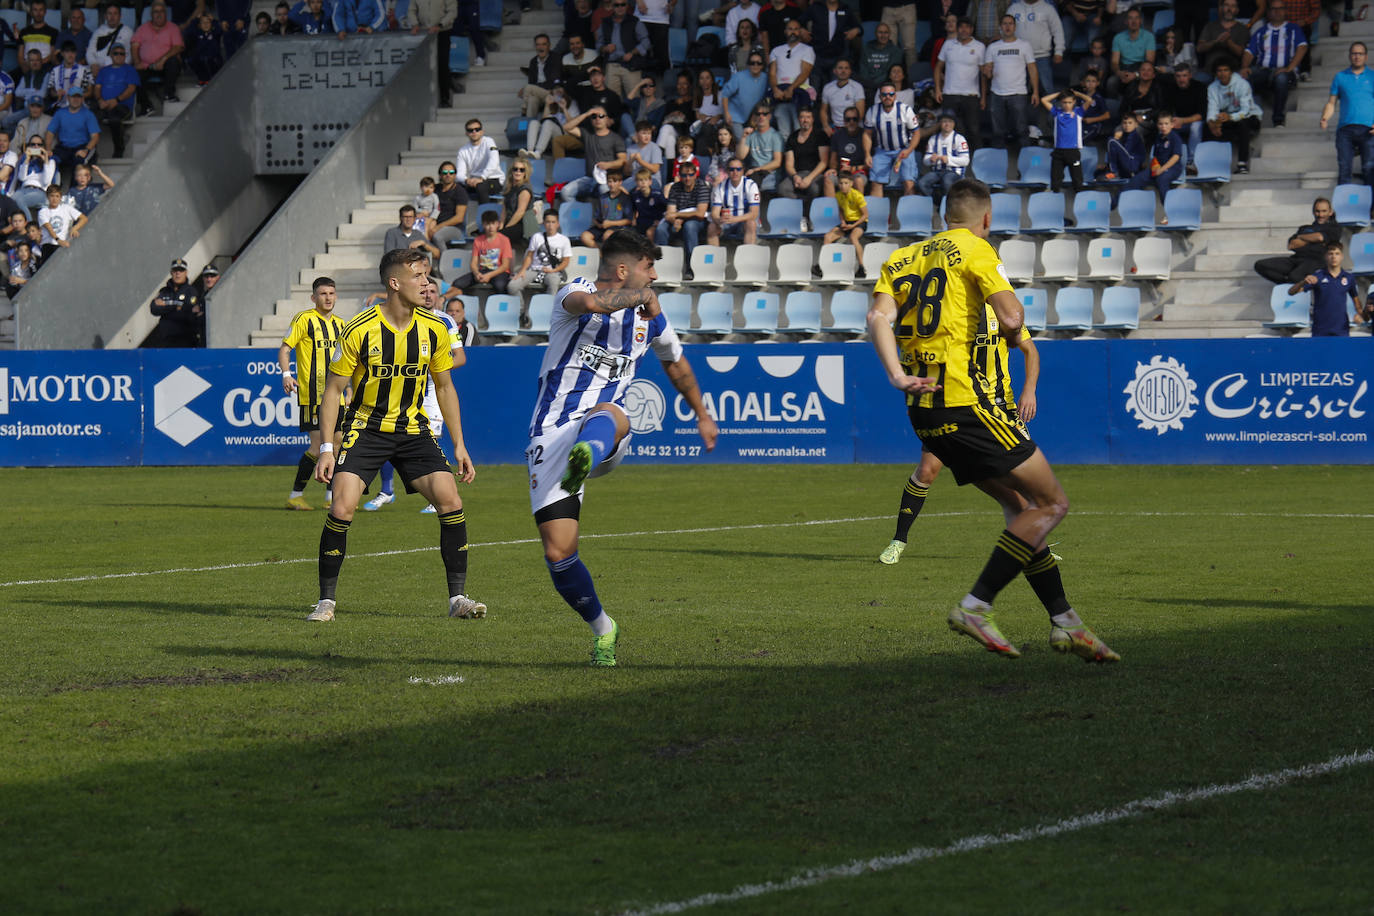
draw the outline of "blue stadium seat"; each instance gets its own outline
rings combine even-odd
[[[711,334],[726,335],[733,332],[734,297],[730,292],[709,292],[700,295],[697,299],[697,315],[700,325],[695,331],[702,334]]]
[[[548,336],[551,324],[554,300],[554,295],[546,293],[534,294],[530,299],[527,312],[531,326],[525,333],[534,336]]]
[[[470,44],[467,39],[460,39],[451,41],[450,48],[449,69],[452,74],[463,75],[468,73],[470,64],[469,60]]]
[[[877,20],[867,20],[862,22],[862,39],[865,43],[876,40],[876,29],[879,23]]]
[[[518,150],[526,145],[528,138],[527,128],[530,120],[520,114],[507,119],[504,137],[507,141],[506,150]]]
[[[546,189],[545,179],[546,171],[546,163],[542,158],[529,162],[530,170],[529,179],[529,183],[534,194],[538,197],[542,197]]]
[[[726,33],[724,28],[719,26],[699,25],[696,32],[696,38],[700,39],[703,35],[715,35],[720,41],[722,49],[732,42],[727,39]]]
[[[1020,233],[1021,205],[1021,198],[1019,194],[1002,192],[991,194],[992,212],[991,233],[1001,235],[1013,235]]]
[[[520,298],[515,295],[489,295],[483,305],[482,312],[488,327],[482,332],[487,335],[509,337],[518,335],[520,331],[519,326]]]
[[[1289,284],[1276,284],[1271,291],[1270,303],[1272,314],[1272,320],[1264,324],[1267,328],[1293,329],[1310,327],[1311,296],[1310,291],[1304,290],[1293,296],[1288,293]]]
[[[132,31],[138,28],[137,14],[135,9],[131,7],[121,7],[120,12],[121,24],[128,27]]]
[[[1119,229],[1125,231],[1151,231],[1155,230],[1156,192],[1152,190],[1137,189],[1122,192],[1116,208],[1120,220]]]
[[[1196,231],[1201,228],[1202,216],[1202,192],[1196,188],[1173,188],[1167,192],[1164,202],[1166,224],[1160,224],[1159,229],[1169,231]]]
[[[1198,173],[1186,180],[1191,183],[1229,183],[1231,176],[1232,146],[1229,142],[1213,141],[1205,141],[1198,144],[1193,161]]]
[[[890,217],[890,201],[884,196],[870,196],[865,198],[868,212],[868,225],[864,234],[868,237],[883,237],[889,235]]]
[[[737,329],[740,333],[751,334],[775,334],[778,329],[780,306],[780,298],[778,294],[759,291],[745,294],[742,305],[742,325]]]
[[[691,327],[693,296],[683,293],[660,293],[658,297],[661,309],[672,327],[676,330],[682,332],[689,332]]]
[[[809,215],[811,226],[810,231],[801,234],[805,237],[818,238],[823,236],[831,229],[839,225],[840,217],[838,206],[834,199],[826,196],[819,196],[811,201]]]
[[[1374,232],[1361,232],[1353,235],[1350,242],[1350,255],[1352,263],[1351,272],[1358,276],[1365,276],[1374,275]]]
[[[1370,225],[1370,214],[1371,206],[1374,202],[1374,192],[1369,186],[1353,184],[1337,185],[1332,197],[1336,221],[1343,225],[1352,225],[1364,227]]]
[[[669,28],[669,54],[671,66],[680,67],[685,62],[688,46],[688,38],[687,31],[682,28]]]
[[[1062,233],[1064,229],[1064,220],[1065,198],[1062,192],[1043,191],[1031,194],[1028,200],[1028,215],[1030,222],[1029,233]]]
[[[828,330],[840,333],[864,334],[867,330],[867,315],[871,296],[863,291],[853,290],[843,290],[834,293],[830,301],[830,307],[832,322]]]
[[[1075,224],[1069,231],[1078,232],[1101,233],[1109,230],[1111,210],[1110,194],[1103,191],[1081,191],[1075,197],[1073,208]]]
[[[452,248],[446,250],[441,261],[441,268],[446,279],[451,281],[471,271],[471,250],[466,248]],[[477,307],[475,299],[471,307]]]
[[[593,216],[593,209],[590,203],[574,202],[563,202],[559,208],[560,228],[561,232],[569,238],[574,239],[578,238],[582,232],[590,229]]]
[[[482,31],[488,33],[498,33],[502,31],[503,25],[503,9],[501,0],[480,0],[479,26]]]
[[[1043,188],[1049,186],[1051,175],[1051,150],[1040,147],[1023,147],[1018,155],[1018,166],[1019,178],[1008,182],[1009,187],[1026,188]]]
[[[1082,172],[1085,180],[1085,184],[1091,183],[1092,177],[1099,163],[1099,154],[1098,149],[1094,146],[1085,146],[1081,152],[1080,163]]]
[[[1093,292],[1091,288],[1070,286],[1062,288],[1056,293],[1054,304],[1057,319],[1054,323],[1045,325],[1049,330],[1088,330],[1092,328],[1093,308]]]
[[[822,310],[821,293],[808,291],[795,291],[788,294],[784,308],[789,325],[785,330],[789,333],[817,333],[821,330]]]
[[[801,236],[801,221],[803,213],[803,202],[798,199],[775,198],[768,203],[766,215],[768,231],[758,233],[761,238],[795,238]]]
[[[580,158],[566,158],[554,159],[552,183],[556,185],[564,184],[583,177],[585,173],[585,160]]]
[[[1047,324],[1048,306],[1048,295],[1046,290],[1042,288],[1018,288],[1013,290],[1022,304],[1024,315],[1024,327],[1033,330],[1044,330]]]
[[[897,227],[888,234],[903,237],[924,237],[932,234],[933,205],[931,198],[922,196],[906,196],[899,198],[896,210]]]
[[[1156,34],[1158,42],[1162,48],[1163,32],[1173,25],[1175,21],[1175,10],[1168,8],[1163,8],[1155,11],[1150,27],[1151,31]]]
[[[1008,157],[1006,150],[988,147],[974,150],[971,163],[972,175],[994,190],[999,190],[1006,187],[1007,181]]]
[[[1112,330],[1133,330],[1138,328],[1140,307],[1140,291],[1138,286],[1110,286],[1104,289],[1101,300],[1101,307],[1103,315],[1103,321],[1094,325],[1097,329]]]

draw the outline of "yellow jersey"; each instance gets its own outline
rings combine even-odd
[[[330,354],[340,338],[344,324],[336,315],[322,316],[316,309],[312,308],[298,313],[293,317],[288,331],[282,342],[286,346],[294,349],[295,377],[298,383],[298,404],[304,407],[319,407],[325,390]]]
[[[975,360],[983,369],[983,373],[992,383],[994,401],[997,405],[1012,408],[1016,408],[1016,398],[1008,368],[1009,362],[1008,355],[1012,345],[998,333],[999,324],[995,314],[989,305],[987,309],[987,319],[989,323],[989,333],[997,339],[994,345],[981,344],[975,354]],[[1017,337],[1016,347],[1022,342],[1031,339],[1030,331],[1023,327]]]
[[[361,313],[345,326],[329,369],[330,373],[351,378],[353,394],[346,423],[347,429],[416,434],[429,431],[429,419],[422,408],[430,373],[450,370],[453,365],[451,335],[447,325],[427,308],[417,306],[406,328],[396,329],[387,322],[378,305]]]
[[[995,317],[986,300],[996,292],[1013,290],[993,246],[968,230],[960,227],[898,250],[885,263],[875,285],[875,293],[885,293],[895,298],[899,312],[894,326],[902,365],[909,374],[935,378],[941,389],[919,396],[920,407],[952,407],[978,404],[991,409],[998,399],[998,380],[1006,377],[1006,345],[1001,342]]]
[[[864,196],[859,190],[851,187],[848,193],[836,192],[836,200],[841,216],[841,223],[852,223],[865,219],[866,203]]]

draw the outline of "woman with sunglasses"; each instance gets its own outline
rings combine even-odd
[[[534,211],[534,194],[530,185],[531,169],[530,161],[525,158],[517,158],[510,168],[509,177],[502,202],[502,233],[510,240],[512,251],[523,251],[528,237],[538,228],[537,217]]]
[[[756,23],[747,17],[742,17],[738,23],[734,40],[727,48],[727,57],[732,73],[747,71],[749,56],[755,54],[766,57]]]

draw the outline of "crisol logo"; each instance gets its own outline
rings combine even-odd
[[[1183,430],[1183,419],[1194,416],[1198,399],[1195,395],[1196,383],[1190,379],[1184,366],[1172,357],[1167,359],[1155,354],[1148,364],[1137,363],[1135,379],[1123,390],[1128,395],[1126,410],[1132,413],[1141,429],[1153,429],[1161,436],[1169,429]]]
[[[641,434],[650,432],[661,431],[666,413],[666,400],[660,388],[653,383],[642,379],[637,379],[628,386],[624,398],[626,412],[632,432]]]
[[[211,387],[209,383],[183,365],[156,384],[154,388],[154,427],[184,447],[212,428],[211,424],[188,408],[188,404]]]

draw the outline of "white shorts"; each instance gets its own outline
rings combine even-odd
[[[578,441],[582,426],[580,422],[568,423],[551,431],[531,438],[526,454],[530,485],[531,507],[533,514],[569,496],[560,486],[572,446]],[[613,470],[627,453],[632,435],[627,433],[615,450],[590,471],[589,478],[602,476]],[[581,498],[581,488],[576,495]]]

